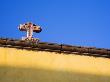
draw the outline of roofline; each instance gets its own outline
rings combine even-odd
[[[55,43],[43,42],[36,43],[31,41],[26,41],[17,39],[5,38],[0,38],[0,47],[7,47],[21,49],[33,50],[36,51],[36,50],[41,51],[47,51],[51,52],[64,53],[68,55],[71,54],[81,55],[90,56],[99,57],[110,58],[110,49],[101,48],[91,47],[74,46],[73,45],[59,44]]]

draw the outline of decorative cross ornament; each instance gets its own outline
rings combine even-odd
[[[38,33],[40,33],[42,31],[41,27],[37,25],[30,22],[24,24],[20,24],[18,28],[19,28],[20,31],[26,31],[27,32],[27,36],[26,37],[22,37],[22,40],[37,41],[39,41],[39,39],[37,38],[33,38],[33,32]]]

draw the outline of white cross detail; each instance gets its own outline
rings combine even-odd
[[[37,39],[33,38],[33,32],[40,33],[42,31],[41,27],[30,22],[24,24],[20,24],[20,26],[18,27],[20,31],[26,31],[27,33],[27,37],[23,37],[22,40],[35,40]],[[39,40],[38,38],[37,40]]]

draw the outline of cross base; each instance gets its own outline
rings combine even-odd
[[[26,37],[22,37],[22,40],[30,41],[34,42],[39,43],[40,40],[37,38],[32,38],[34,37],[30,38]]]

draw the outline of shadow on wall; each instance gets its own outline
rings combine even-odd
[[[16,67],[18,68],[5,66],[0,66],[0,82],[110,82],[110,76],[93,75],[89,74],[85,74],[72,72],[73,73],[69,72],[59,71],[46,70],[42,69],[26,68],[20,68]]]

